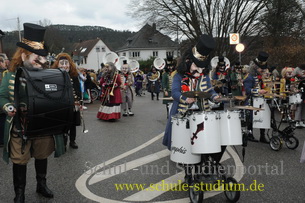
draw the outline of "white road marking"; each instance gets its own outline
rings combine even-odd
[[[150,201],[155,198],[167,192],[166,190],[158,190],[160,191],[155,190],[151,191],[148,187],[143,190],[136,193],[124,199],[126,201],[140,201],[138,200],[145,201]],[[152,188],[157,188],[157,186],[164,185],[162,184],[171,186],[173,187],[165,188],[169,190],[173,188],[179,184],[178,180],[184,180],[184,171],[182,171],[170,177],[150,186]],[[223,156],[221,161],[224,161],[230,158],[230,157],[226,151]]]
[[[88,170],[82,175],[78,179],[75,184],[76,188],[82,195],[91,200],[98,202],[117,203],[122,201],[113,200],[98,196],[91,192],[88,188],[86,184],[89,178],[92,177],[89,181],[89,185],[93,184],[106,179],[110,177],[108,174],[106,178],[102,175],[96,175],[92,176],[91,171],[92,170]],[[163,133],[141,145],[133,149],[105,162],[95,167],[101,168],[104,166],[109,165],[114,162],[124,158],[144,148],[158,140],[163,137]],[[129,170],[134,169],[139,166],[139,162],[142,161],[141,166],[144,164],[143,161],[150,162],[149,160],[153,161],[164,157],[168,155],[169,151],[166,153],[164,152],[168,150],[163,150],[159,152],[157,156],[149,155],[127,163],[127,169]],[[229,152],[233,159],[235,163],[237,169],[241,169],[236,171],[234,177],[238,182],[242,177],[243,165],[235,151],[231,147],[227,147],[227,151]],[[179,173],[166,179],[169,183],[174,182],[180,179],[181,180],[182,173]],[[189,202],[189,198],[184,198],[180,199],[167,201],[162,201],[162,203],[176,202],[175,203]],[[205,199],[216,195],[222,192],[215,192],[205,192]],[[145,196],[151,195],[150,200],[160,195],[156,194],[150,194],[150,190],[148,194],[147,190]],[[124,199],[126,201],[133,201],[128,198],[134,199],[138,193],[130,196]],[[229,156],[226,152],[223,157],[222,161],[228,159]],[[137,200],[145,201],[144,198],[138,197]]]
[[[171,152],[167,149],[155,153],[132,161],[107,169],[107,175],[106,173],[102,173],[96,174],[90,179],[89,184],[90,185],[104,180],[128,171],[134,169],[138,167],[157,160],[165,157],[169,155],[170,153]],[[117,169],[117,168],[121,169],[125,169],[124,170],[120,170],[118,174]]]

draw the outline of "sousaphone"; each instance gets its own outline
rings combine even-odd
[[[210,63],[211,63],[212,70],[215,69],[216,69],[217,64],[218,66],[219,59],[218,58],[220,57],[216,56],[212,58]],[[224,57],[224,60],[226,64],[225,69],[229,68],[230,66],[230,60],[229,62],[228,58]]]
[[[159,70],[162,70],[166,65],[166,63],[164,59],[158,57],[156,58],[155,59],[153,63],[154,67]]]
[[[118,55],[114,52],[108,52],[105,56],[105,60],[104,58],[105,63],[111,62],[115,64],[114,65],[118,68],[116,69],[120,68],[119,65],[119,59]]]
[[[130,70],[133,74],[134,73],[138,71],[140,66],[137,60],[131,60],[129,63]]]

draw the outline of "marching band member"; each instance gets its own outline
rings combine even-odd
[[[77,71],[76,66],[69,54],[65,53],[60,53],[56,58],[55,62],[52,66],[52,68],[61,68],[69,73],[69,74],[73,89],[74,100],[75,104],[73,117],[73,121],[74,121],[70,128],[68,135],[70,140],[70,145],[73,149],[77,149],[79,147],[78,146],[75,141],[76,137],[76,126],[80,126],[80,107],[81,103],[80,102],[82,97],[81,94],[80,88],[80,84]],[[67,137],[65,137],[65,146],[67,143]]]
[[[230,72],[229,77],[230,83],[230,87],[232,95],[233,96],[243,96],[243,83],[244,75],[242,71],[243,65],[242,67],[239,61],[237,62],[236,62],[232,71]]]
[[[100,86],[102,87],[101,104],[101,105],[97,114],[97,118],[103,120],[111,121],[115,121],[116,119],[120,119],[121,115],[121,105],[122,101],[120,88],[121,84],[121,78],[118,73],[115,66],[112,62],[109,62],[105,64],[106,71],[103,75],[100,81]]]
[[[304,128],[305,126],[305,89],[305,64],[301,64],[297,69],[296,67],[297,71],[296,74],[299,79],[298,91],[299,90],[301,94],[302,103],[295,105],[297,106],[296,108],[295,117],[296,123],[296,127],[300,127]]]
[[[214,71],[211,71],[211,77],[212,83],[216,92],[221,94],[222,95],[228,95],[228,83],[229,79],[228,74],[226,70],[226,63],[223,56],[219,56],[217,65]]]
[[[171,96],[172,84],[174,75],[178,72],[176,71],[175,70],[176,63],[173,59],[173,56],[169,55],[167,58],[166,62],[167,64],[164,70],[166,70],[165,71],[162,76],[162,85],[164,94],[164,98],[170,98]],[[169,115],[169,104],[173,102],[168,100],[163,100],[163,104],[165,104],[166,105],[167,115]]]
[[[4,132],[4,126],[5,124],[6,116],[5,112],[1,109],[0,110],[0,147],[2,147],[4,143],[3,144]],[[0,86],[1,84],[2,78],[5,72],[6,73],[7,71],[7,67],[5,61],[5,57],[4,55],[0,55]]]
[[[249,74],[243,81],[246,92],[247,100],[251,100],[252,97],[256,97],[260,95],[263,95],[268,93],[269,92],[265,90],[263,86],[262,76],[266,70],[268,66],[267,65],[267,60],[269,56],[269,54],[265,52],[261,51],[258,55],[257,58],[250,62],[249,68]],[[248,136],[248,140],[250,141],[257,142],[253,135],[253,131],[252,122],[250,122],[248,126],[249,133]],[[264,143],[268,143],[265,136],[265,129],[260,129],[260,142]],[[252,114],[250,114],[251,116],[250,120],[253,120]],[[246,105],[249,105],[249,102],[247,102]]]
[[[135,84],[136,96],[142,96],[143,78],[144,80],[143,75],[142,71],[138,70],[135,74]]]
[[[153,66],[152,65],[151,72],[148,73],[146,77],[147,77],[148,81],[148,92],[152,93],[151,94],[151,99],[154,100],[154,93],[156,93],[157,100],[159,100],[160,86],[160,72]]]
[[[282,98],[284,103],[288,103],[289,97],[289,93],[296,93],[297,91],[297,87],[294,83],[295,81],[294,74],[295,76],[294,69],[295,68],[289,67],[284,67],[281,72],[282,77],[280,80],[280,94]],[[293,103],[290,107],[290,113],[291,113],[290,117],[293,118],[294,118],[294,114],[296,110],[296,105],[294,104]],[[288,113],[285,112],[283,116],[285,121],[289,120]]]
[[[130,68],[128,64],[127,65],[127,60],[124,60],[121,69],[121,82],[122,80],[121,89],[122,103],[122,107],[124,112],[123,115],[125,117],[129,115],[129,116],[133,116],[134,114],[131,110],[133,103],[133,89],[134,79],[133,75],[130,71]]]
[[[31,157],[35,157],[35,165],[37,185],[36,192],[48,198],[53,198],[53,192],[46,186],[47,162],[47,158],[55,150],[56,157],[57,156],[64,152],[63,136],[40,136],[26,140],[23,134],[23,123],[21,120],[21,116],[27,109],[27,104],[23,103],[17,104],[20,106],[15,106],[16,102],[14,96],[16,94],[22,95],[18,92],[14,91],[15,78],[17,69],[22,66],[28,69],[42,69],[46,61],[47,51],[45,48],[43,38],[44,38],[45,28],[36,24],[24,23],[24,37],[21,42],[17,42],[18,47],[13,57],[8,71],[3,78],[0,90],[0,104],[7,115],[5,126],[4,147],[3,158],[8,163],[10,158],[13,163],[13,180],[15,195],[14,202],[25,202],[25,193],[27,165]],[[20,83],[20,89],[24,88],[23,83]]]
[[[199,41],[196,46],[186,52],[185,52],[177,66],[177,74],[173,77],[172,92],[172,96],[174,100],[170,113],[166,127],[163,139],[163,145],[167,146],[168,149],[171,150],[171,135],[172,131],[171,118],[172,116],[177,114],[184,115],[190,109],[205,110],[209,110],[209,104],[206,98],[200,102],[196,101],[195,98],[188,98],[182,95],[183,92],[192,91],[196,90],[208,92],[212,95],[210,99],[214,100],[219,97],[215,91],[212,88],[208,74],[208,68],[210,60],[209,54],[215,47],[215,43],[214,39],[210,36],[206,35],[202,35]],[[185,167],[185,174],[186,172],[185,179],[186,183],[190,184],[192,182],[191,167]],[[184,136],[190,136],[189,134]]]

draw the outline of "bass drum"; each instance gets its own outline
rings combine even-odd
[[[58,69],[33,69],[19,68],[16,75],[15,90],[15,100],[19,114],[21,119],[21,123],[24,127],[25,134],[30,138],[40,136],[65,133],[68,131],[73,121],[73,114],[74,102],[72,86],[68,72]]]

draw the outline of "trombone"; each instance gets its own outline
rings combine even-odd
[[[101,102],[101,105],[104,106],[109,99],[109,96],[114,96],[114,93],[113,93],[115,85],[114,86],[116,79],[117,81],[117,78],[119,74],[117,71],[116,71],[113,77],[112,81],[112,85],[111,90],[108,86],[105,91],[104,96]]]

